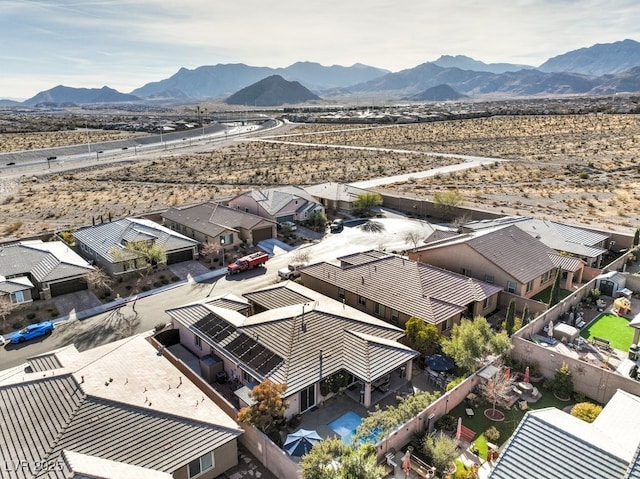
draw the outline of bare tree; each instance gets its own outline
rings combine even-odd
[[[112,290],[111,286],[113,280],[102,268],[98,267],[94,267],[94,269],[86,276],[86,280],[89,286],[99,292],[110,293]]]
[[[221,250],[221,245],[217,242],[206,242],[201,246],[200,253],[204,256],[209,258],[210,265],[214,264],[213,263],[213,259],[219,255]]]
[[[407,232],[404,237],[404,240],[409,243],[413,244],[414,248],[416,248],[420,242],[423,236],[422,234],[417,231],[410,231],[412,232]]]
[[[18,307],[18,304],[11,302],[9,295],[2,295],[0,298],[0,316],[2,319],[2,324],[3,330],[6,326],[6,320],[9,315]]]
[[[310,258],[310,255],[308,250],[306,249],[302,249],[304,250],[298,250],[294,253],[293,258],[293,262],[304,263],[308,263]]]
[[[506,398],[513,388],[514,378],[510,373],[510,369],[504,369],[501,363],[497,363],[496,365],[500,371],[484,383],[480,383],[480,387],[487,399],[492,402],[492,412],[495,413],[496,407],[496,403],[500,400]]]

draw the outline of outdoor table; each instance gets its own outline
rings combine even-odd
[[[518,387],[524,394],[528,394],[532,392],[533,390],[533,386],[531,383],[522,381],[524,382],[518,382]]]
[[[473,417],[474,415],[474,410],[470,408],[466,408],[465,411],[468,417]]]

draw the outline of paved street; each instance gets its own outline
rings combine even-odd
[[[16,345],[8,345],[0,351],[0,370],[20,365],[29,357],[72,344],[82,351],[140,332],[151,330],[158,324],[170,321],[164,310],[207,298],[230,293],[240,295],[278,282],[277,270],[285,267],[293,260],[296,250],[290,252],[280,252],[266,263],[266,268],[261,268],[230,277],[222,276],[202,282],[189,281],[173,285],[167,290],[141,298],[134,302],[130,301],[121,307],[81,320],[71,320],[57,326],[55,331],[49,336]],[[428,233],[430,227],[425,223],[415,219],[391,218],[374,219],[384,225],[384,231],[377,233],[368,233],[356,227],[345,227],[341,233],[327,235],[323,240],[301,246],[297,250],[309,252],[309,262],[334,261],[337,257],[365,250],[378,249],[389,251],[402,251],[415,245],[407,243],[406,235],[411,232]]]

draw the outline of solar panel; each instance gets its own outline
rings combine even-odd
[[[237,358],[262,375],[266,375],[274,368],[283,362],[283,359],[256,341],[245,333],[241,333],[227,345],[226,349],[237,357]]]
[[[215,342],[221,342],[235,331],[235,327],[223,319],[213,313],[209,313],[203,318],[194,324],[195,329],[196,328],[206,335]]]

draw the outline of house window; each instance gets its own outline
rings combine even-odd
[[[362,306],[366,306],[366,298],[365,298],[362,296],[358,295],[358,305]]]
[[[374,311],[376,315],[377,315],[384,318],[385,314],[385,306],[379,303],[375,303]]]
[[[443,331],[447,331],[451,329],[453,325],[453,318],[451,317],[446,320],[444,329],[443,330]]]
[[[221,245],[225,245],[232,244],[233,242],[233,233],[226,235],[221,235],[220,238],[220,243]]]
[[[526,292],[530,292],[533,289],[534,281],[532,280],[528,282],[526,286]]]
[[[541,279],[542,284],[543,283],[547,282],[550,278],[551,274],[550,275],[550,271],[548,271],[544,273]]]
[[[196,335],[195,338],[195,344],[197,348],[202,349],[202,344],[201,339],[200,337]]]
[[[315,384],[313,384],[308,387],[304,389],[300,392],[300,411],[301,413],[315,406],[316,400]]]
[[[345,299],[345,292],[344,288],[338,288],[338,294],[340,299]]]
[[[16,292],[10,294],[10,301],[15,304],[24,302],[24,294],[21,290]]]
[[[470,277],[471,275],[471,270],[467,268],[462,268],[462,275]]]
[[[491,297],[486,297],[483,303],[483,309],[486,309],[490,307],[491,305]]]
[[[202,456],[190,462],[188,466],[189,470],[189,478],[193,478],[210,469],[214,467],[214,460],[212,452],[208,452]]]
[[[494,284],[494,276],[492,275],[487,275],[486,273],[485,278],[485,282],[492,284]]]
[[[515,282],[509,281],[507,284],[507,291],[510,293],[516,293],[516,284]]]
[[[396,324],[398,324],[399,320],[399,314],[397,310],[393,309],[391,311],[391,321]]]
[[[242,377],[243,383],[248,384],[257,384],[258,382],[252,375],[243,370],[241,370],[242,372]]]

